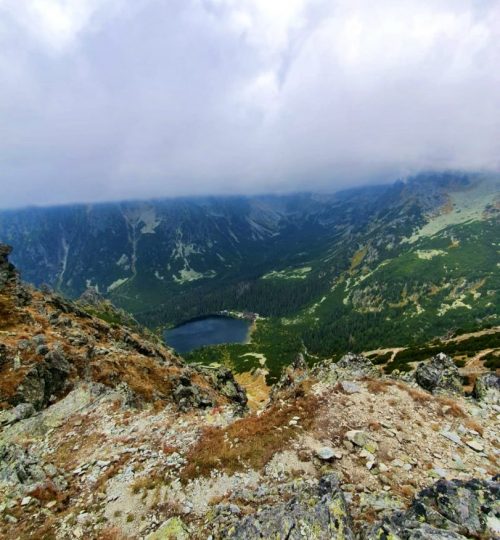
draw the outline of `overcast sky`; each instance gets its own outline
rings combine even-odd
[[[0,207],[208,193],[244,193],[301,190],[331,190],[348,185],[392,179],[424,169],[500,169],[500,0],[0,0]]]

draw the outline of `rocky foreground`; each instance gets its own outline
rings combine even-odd
[[[465,396],[457,368],[451,359],[441,354],[421,364],[404,379],[384,377],[365,357],[349,354],[337,363],[325,362],[310,369],[299,355],[272,390],[266,403],[251,413],[247,407],[247,395],[228,369],[220,367],[187,366],[153,338],[137,329],[104,322],[90,311],[51,294],[26,288],[8,259],[9,248],[0,247],[0,537],[8,539],[220,539],[433,539],[500,538],[500,481],[498,474],[500,403],[500,379],[495,373],[478,374],[473,395]]]

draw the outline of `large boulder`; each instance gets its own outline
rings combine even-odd
[[[58,490],[63,490],[67,488],[67,484],[63,472],[51,464],[45,462],[35,455],[32,450],[29,451],[19,445],[11,443],[0,444],[0,485],[8,486],[11,495],[21,495],[29,493],[38,486],[43,486],[49,484]]]
[[[46,476],[40,464],[36,458],[30,455],[28,451],[18,445],[9,443],[0,445],[0,482],[11,485],[24,485],[29,486],[38,482],[45,480]]]
[[[415,372],[416,382],[423,388],[432,393],[463,393],[462,381],[457,367],[451,358],[443,353],[439,353],[428,361],[420,364]]]
[[[288,501],[264,506],[254,514],[243,518],[234,518],[234,523],[227,528],[221,536],[225,538],[234,538],[240,540],[253,540],[257,538],[276,539],[302,540],[306,538],[310,540],[354,540],[354,535],[352,531],[351,519],[347,507],[346,502],[335,475],[328,475],[323,477],[315,487],[303,489]]]
[[[421,491],[415,499],[409,509],[403,512],[397,512],[387,517],[369,529],[365,536],[365,540],[379,540],[383,539],[406,540],[429,539],[436,540],[472,538],[499,538],[500,532],[500,484],[498,477],[490,481],[473,479],[469,481],[454,480],[450,481],[442,479],[432,486]]]
[[[317,365],[313,373],[320,379],[332,383],[339,381],[345,381],[361,379],[367,377],[376,377],[381,374],[369,359],[361,355],[355,354],[350,352],[345,355],[336,363],[330,360],[325,361]]]
[[[473,391],[473,396],[477,399],[483,401],[491,401],[496,402],[500,401],[500,376],[495,373],[488,373],[481,375],[476,379]]]
[[[173,387],[173,393],[172,393],[174,400],[181,411],[186,411],[193,408],[204,408],[214,406],[214,402],[207,390],[194,383],[188,374],[184,374],[172,379]]]
[[[65,389],[68,376],[70,372],[70,365],[65,356],[60,350],[55,349],[47,353],[43,361],[36,364],[27,372],[21,384],[17,389],[16,393],[10,400],[11,404],[29,403],[33,405],[35,409],[39,410],[46,406],[53,395],[57,396]]]
[[[235,379],[233,372],[229,369],[222,366],[215,368],[207,366],[194,366],[194,369],[205,376],[216,390],[231,402],[243,409],[247,406],[247,396],[245,391],[238,383]]]

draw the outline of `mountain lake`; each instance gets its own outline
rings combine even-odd
[[[238,319],[230,317],[213,315],[185,322],[178,326],[165,331],[164,338],[168,346],[173,347],[179,354],[185,354],[190,352],[195,349],[208,345],[214,345],[226,343],[248,343],[251,322],[245,319]]]

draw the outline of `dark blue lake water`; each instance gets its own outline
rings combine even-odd
[[[207,345],[213,345],[227,343],[244,343],[247,341],[251,323],[246,320],[215,316],[211,316],[205,318],[187,322],[175,328],[166,330],[164,336],[166,343],[181,354],[185,354],[197,348]]]

